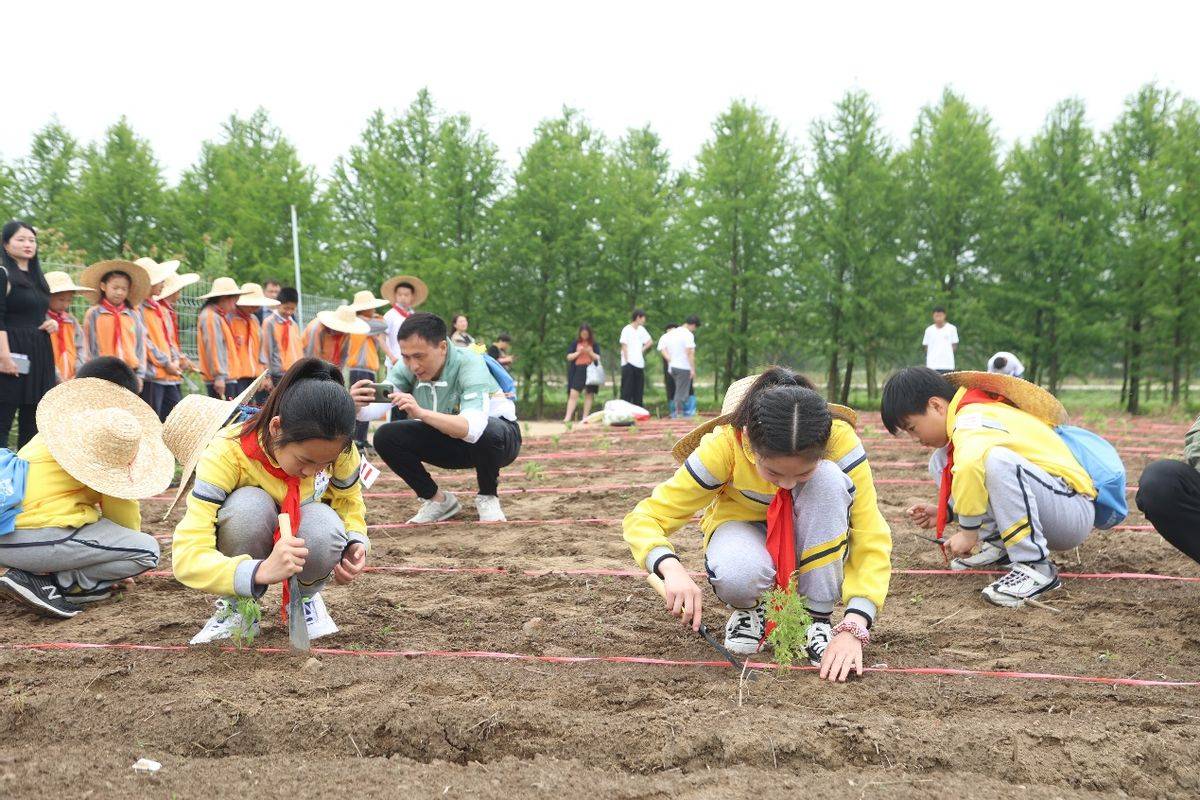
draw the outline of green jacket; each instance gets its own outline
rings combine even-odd
[[[1195,468],[1200,469],[1200,418],[1197,418],[1185,436],[1184,457],[1188,464]]]
[[[448,414],[456,414],[468,411],[477,410],[486,414],[488,410],[487,397],[500,390],[482,356],[474,351],[449,344],[446,361],[439,376],[430,382],[418,382],[412,372],[402,363],[396,364],[388,374],[388,380],[399,391],[412,394],[422,408]]]

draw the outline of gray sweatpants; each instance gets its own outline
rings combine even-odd
[[[156,566],[159,560],[160,550],[158,542],[150,535],[123,527],[110,520],[103,519],[76,529],[62,528],[18,529],[0,537],[0,565],[40,575],[51,575],[64,592],[101,590],[124,579],[136,576]]]
[[[674,385],[674,392],[671,400],[674,414],[679,417],[683,417],[685,405],[692,391],[692,378],[690,370],[675,368],[671,368],[670,372]]]
[[[1064,479],[1054,476],[1008,448],[994,446],[985,458],[985,483],[989,498],[988,507],[979,527],[980,539],[1006,549],[1011,562],[1039,562],[1049,558],[1049,551],[1064,551],[1079,546],[1092,531],[1095,513],[1094,500],[1074,491]],[[930,473],[939,487],[946,460],[945,447],[932,453],[929,466]]]
[[[810,613],[829,615],[841,597],[843,563],[848,551],[849,511],[853,501],[854,484],[833,461],[823,460],[807,483],[793,491],[795,540],[798,592],[805,597]],[[735,608],[746,609],[755,607],[763,595],[775,586],[776,568],[766,548],[766,524],[754,522],[726,522],[715,528],[706,550],[706,570],[714,592],[721,601]],[[877,610],[872,602],[864,598],[852,598],[846,608],[864,611],[873,620]],[[769,506],[772,497],[751,497]]]
[[[258,487],[243,487],[232,492],[217,511],[217,548],[226,556],[248,555],[259,560],[268,558],[273,548],[273,535],[278,523],[279,507],[266,491]],[[297,576],[306,597],[322,591],[350,541],[363,541],[361,537],[348,535],[342,520],[330,506],[319,502],[311,502],[301,506],[301,520],[295,535],[303,540],[309,552],[303,570]]]

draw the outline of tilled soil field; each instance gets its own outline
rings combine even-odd
[[[1194,797],[1200,795],[1200,686],[1174,685],[1200,681],[1200,569],[1164,543],[1135,511],[1120,530],[1098,532],[1077,552],[1058,554],[1066,586],[1045,599],[1057,610],[991,608],[978,595],[989,575],[944,575],[941,556],[902,516],[908,504],[933,498],[920,448],[882,435],[876,416],[860,424],[895,541],[892,589],[865,660],[878,669],[845,685],[824,685],[810,671],[755,670],[756,680],[743,680],[663,611],[660,600],[637,574],[620,536],[620,518],[673,468],[667,449],[682,426],[660,421],[625,430],[584,430],[528,439],[522,457],[501,478],[507,525],[473,522],[473,473],[448,476],[444,485],[467,496],[462,520],[417,529],[403,525],[417,505],[405,486],[386,473],[367,494],[374,570],[350,587],[331,587],[324,596],[342,632],[320,641],[312,659],[289,653],[276,590],[268,594],[263,633],[249,650],[186,645],[211,612],[211,600],[171,580],[169,536],[178,514],[149,528],[165,540],[161,570],[139,579],[134,589],[62,623],[43,621],[10,604],[0,605],[0,797],[244,797],[248,794],[360,797],[548,796],[673,797],[805,796],[849,798]],[[1125,453],[1131,485],[1151,458],[1178,454],[1186,425],[1115,418],[1103,430]],[[698,529],[692,524],[675,538],[686,565],[701,569]],[[157,776],[136,775],[129,766],[143,755],[164,764]],[[727,613],[712,599],[705,621],[719,633]],[[148,520],[158,519],[167,504],[162,498],[145,504]]]

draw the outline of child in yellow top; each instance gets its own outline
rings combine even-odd
[[[191,643],[200,644],[230,637],[244,622],[231,604],[234,598],[259,598],[269,587],[297,574],[304,594],[304,610],[311,640],[338,631],[318,594],[331,576],[338,584],[350,583],[364,570],[369,546],[359,474],[359,453],[350,445],[357,413],[338,369],[318,359],[302,359],[287,371],[269,395],[261,411],[245,422],[227,427],[203,447],[185,514],[173,534],[174,577],[189,587],[220,595],[217,611]],[[290,513],[298,539],[275,539],[280,511]],[[166,437],[172,442],[174,423],[168,419]]]
[[[675,455],[684,462],[672,478],[661,484],[624,519],[624,537],[639,565],[664,579],[669,610],[697,629],[701,620],[703,594],[677,558],[668,537],[704,508],[700,527],[705,537],[706,567],[715,595],[734,609],[726,628],[725,647],[745,655],[761,650],[765,624],[762,596],[774,586],[786,586],[793,573],[815,621],[808,631],[808,656],[823,678],[844,680],[852,669],[862,674],[862,647],[869,639],[868,630],[885,601],[890,578],[891,531],[880,513],[866,453],[852,426],[853,411],[829,407],[803,375],[775,366],[759,376],[737,381],[727,393],[721,417],[700,427],[676,446]],[[846,616],[836,628],[829,621],[837,601],[845,602]]]
[[[108,598],[116,584],[157,566],[160,546],[152,536],[141,532],[139,500],[164,492],[174,473],[174,460],[162,441],[161,425],[151,409],[135,393],[138,381],[132,370],[117,357],[101,357],[83,364],[76,378],[52,389],[38,406],[39,433],[17,453],[28,463],[23,504],[11,532],[0,536],[0,565],[9,569],[0,579],[0,592],[51,618],[69,618],[79,613],[87,603]]]

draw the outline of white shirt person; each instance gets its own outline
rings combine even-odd
[[[959,339],[957,329],[954,325],[946,321],[946,314],[943,308],[935,308],[933,314],[933,324],[926,328],[922,345],[926,348],[926,367],[942,372],[948,372],[955,370],[955,355]]]

